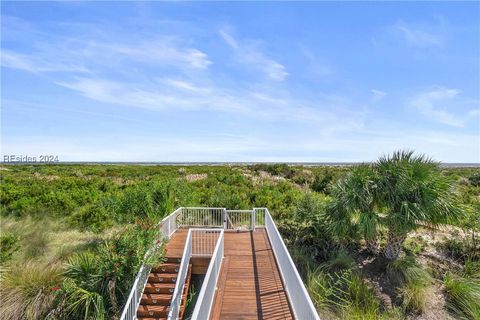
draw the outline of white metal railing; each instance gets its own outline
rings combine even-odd
[[[217,287],[217,283],[221,268],[224,255],[224,230],[221,230],[206,274],[192,315],[192,319],[209,319],[213,303],[215,292]]]
[[[253,211],[254,217],[255,227],[263,227],[265,226],[265,222],[266,208],[254,208]]]
[[[189,229],[185,244],[175,288],[170,306],[170,310],[168,315],[168,319],[177,319],[182,301],[183,292],[188,271],[189,261],[192,256],[212,256],[217,248],[219,240],[222,244],[222,251],[221,256],[223,259],[223,237],[224,229],[198,229],[192,228]]]
[[[223,222],[224,218],[225,208],[212,208],[190,207],[182,208],[182,211],[178,218],[177,222],[179,226],[186,227],[223,227]]]
[[[130,293],[120,319],[136,319],[136,315],[138,306],[140,302],[142,294],[144,290],[151,268],[146,265],[142,265],[135,279]]]
[[[177,229],[183,227],[210,227],[210,229],[189,229],[184,251],[169,312],[168,319],[172,320],[178,317],[185,281],[187,275],[190,256],[198,256],[202,257],[212,256],[194,311],[192,319],[208,319],[211,309],[224,252],[224,231],[244,229],[249,230],[255,230],[255,227],[265,227],[282,279],[288,298],[296,319],[305,320],[313,319],[317,320],[319,317],[278,230],[267,208],[255,208],[251,210],[227,210],[223,208],[179,208],[160,222],[158,226],[164,237],[170,238]],[[136,313],[151,268],[143,264],[135,279],[120,320],[136,320]]]
[[[254,219],[255,215],[253,214],[254,210],[226,210],[226,229],[229,230],[233,229],[234,230],[253,230],[255,225]]]
[[[132,320],[137,318],[136,315],[137,309],[140,303],[143,292],[146,284],[148,280],[148,276],[152,268],[144,263],[140,268],[135,279],[128,297],[123,310],[120,320]],[[169,215],[160,221],[158,225],[160,231],[165,238],[169,239],[174,232],[175,232],[177,228],[177,224],[176,222],[178,215],[182,212],[182,208],[179,208]],[[150,250],[148,250],[144,257],[144,262],[150,253]],[[151,250],[155,248],[153,245]]]
[[[159,226],[160,230],[163,234],[165,237],[170,238],[173,233],[177,230],[177,222],[178,216],[182,214],[183,210],[183,208],[179,208],[172,213],[164,218],[157,226]]]
[[[178,274],[177,276],[175,289],[173,294],[169,312],[168,317],[169,320],[173,319],[177,319],[181,304],[182,297],[190,259],[192,252],[192,229],[190,229],[187,236]]]
[[[216,244],[219,237],[222,232],[223,234],[223,229],[200,229],[194,228],[196,229],[190,229],[192,232],[192,256],[201,257],[211,257],[215,249]]]
[[[277,228],[267,208],[261,208],[265,213],[265,226],[277,263],[283,282],[286,291],[296,319],[304,320],[308,320],[312,319],[316,320],[320,319],[316,310],[289,253]]]

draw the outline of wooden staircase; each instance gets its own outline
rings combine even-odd
[[[181,258],[175,257],[167,257],[165,263],[153,268],[150,273],[137,312],[137,318],[144,320],[167,319],[173,294],[175,289],[178,273],[180,266]],[[182,300],[179,315],[179,319],[182,320],[185,310],[187,297],[191,279],[191,265],[190,263],[188,270],[182,294]]]

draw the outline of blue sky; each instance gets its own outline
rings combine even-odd
[[[1,30],[2,154],[28,155],[53,154],[66,161],[368,161],[400,148],[413,149],[444,162],[480,162],[480,4],[476,2],[406,2],[402,3],[376,2],[232,2],[134,2],[2,2]]]

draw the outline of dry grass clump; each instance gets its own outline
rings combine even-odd
[[[207,178],[208,176],[209,175],[205,173],[203,174],[190,174],[186,176],[185,175],[185,179],[189,182],[192,182],[202,180]]]
[[[0,313],[3,319],[7,320],[12,319],[42,319],[51,308],[62,279],[61,273],[62,271],[60,264],[47,264],[31,261],[22,264],[14,265],[8,268],[8,272],[3,273],[0,289]]]

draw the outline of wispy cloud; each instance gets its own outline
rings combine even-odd
[[[164,67],[171,66],[181,70],[191,69],[206,70],[212,62],[206,53],[196,48],[182,45],[179,40],[173,37],[156,37],[137,41],[119,42],[114,42],[81,39],[75,38],[48,38],[49,45],[36,45],[29,53],[21,53],[3,49],[1,63],[3,67],[12,68],[35,73],[46,72],[82,73],[91,70],[101,70],[111,66],[126,68],[125,61],[146,65],[154,65]]]
[[[424,25],[419,25],[405,22],[400,20],[393,26],[393,30],[400,34],[407,43],[412,46],[419,47],[443,47],[445,43],[445,36],[442,31],[442,28],[437,25],[428,27]]]
[[[52,72],[74,72],[81,73],[88,72],[88,69],[84,66],[73,61],[66,61],[62,59],[55,59],[54,57],[46,58],[45,56],[32,54],[23,54],[14,52],[7,50],[1,50],[1,66],[9,68],[17,69],[33,73]]]
[[[432,88],[417,94],[409,102],[409,106],[418,111],[430,120],[451,126],[458,127],[463,127],[471,117],[475,116],[475,112],[469,111],[464,113],[465,104],[469,104],[457,98],[461,92],[459,89],[455,89],[444,87],[432,87]]]
[[[56,82],[58,84],[73,90],[89,98],[100,102],[154,110],[193,110],[216,111],[238,114],[247,117],[269,122],[297,122],[314,125],[322,126],[323,132],[334,132],[340,130],[357,130],[363,126],[364,118],[364,111],[352,111],[352,102],[347,99],[331,95],[319,95],[314,99],[300,99],[284,93],[275,95],[260,88],[255,89],[239,88],[232,90],[214,84],[202,85],[184,80],[167,78],[163,79],[157,79],[150,84],[130,82],[124,82],[90,78],[78,78],[70,82]]]
[[[285,66],[264,54],[260,49],[258,43],[247,40],[239,42],[229,33],[225,30],[220,30],[219,33],[228,46],[232,48],[238,61],[243,64],[261,71],[269,78],[276,81],[282,81],[289,75],[285,67]]]
[[[371,90],[372,96],[371,101],[372,103],[376,103],[384,99],[384,97],[388,94],[385,92],[380,90],[374,89]]]

